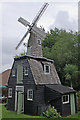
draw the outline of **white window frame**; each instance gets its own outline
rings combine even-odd
[[[44,73],[46,74],[50,74],[50,69],[50,65],[44,65]],[[46,66],[48,66],[49,68],[49,72],[46,72]]]
[[[12,88],[9,88],[8,91],[8,98],[12,98]]]
[[[27,76],[28,74],[28,67],[24,66],[24,75]],[[25,71],[27,67],[27,74]]]
[[[15,77],[15,69],[12,69],[12,77]]]
[[[33,101],[33,93],[33,89],[28,89],[27,92],[27,100]],[[30,98],[29,97],[29,92],[32,91],[32,99]]]
[[[41,44],[41,39],[38,39],[37,41],[38,45],[42,45]],[[40,43],[38,42],[39,40],[40,42]]]
[[[63,95],[62,98],[62,103],[65,104],[69,103],[69,94],[67,95]],[[68,101],[63,102],[65,101],[63,101],[63,97],[65,97],[68,96]]]

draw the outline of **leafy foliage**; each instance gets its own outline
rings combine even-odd
[[[77,96],[79,99],[80,95],[80,91],[77,92]]]
[[[65,74],[65,78],[66,80],[70,80],[71,87],[72,87],[74,83],[75,86],[78,82],[74,80],[77,79],[78,73],[78,69],[76,65],[69,64],[65,66],[64,70]]]
[[[25,51],[24,53],[19,53],[21,54],[13,56],[16,58],[19,57],[26,55]]]
[[[42,114],[48,118],[60,118],[61,116],[57,113],[56,109],[53,108],[55,107],[51,107],[51,104],[48,109],[47,108],[46,112],[42,112],[44,113]]]
[[[74,84],[73,85],[74,88],[78,90],[79,89],[80,89],[79,85],[80,87],[80,84],[78,75],[80,72],[79,72],[80,70],[78,69],[79,63],[79,57],[77,56],[80,56],[79,53],[79,44],[77,32],[75,33],[73,33],[73,31],[66,32],[68,31],[62,29],[60,30],[57,28],[53,29],[55,30],[50,30],[50,32],[48,32],[46,37],[44,41],[43,39],[42,45],[43,51],[43,56],[48,58],[54,60],[54,63],[58,73],[61,81],[62,83],[62,84],[71,86],[71,82],[70,81],[72,80]],[[72,64],[73,68],[72,71],[71,71],[72,74],[71,74],[69,74],[69,66],[70,68]],[[66,67],[68,64],[68,71],[64,72],[66,71],[63,69],[67,69]],[[73,75],[75,72],[75,77],[74,75],[74,77],[72,77]],[[67,78],[68,80],[68,81],[66,80]],[[72,72],[75,71],[73,73]]]

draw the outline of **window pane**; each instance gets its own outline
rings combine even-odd
[[[63,102],[65,102],[65,96],[63,96]]]
[[[15,76],[15,69],[13,69],[12,72],[12,76]]]
[[[24,67],[24,75],[28,75],[28,68],[26,67]]]
[[[48,65],[44,65],[44,72],[46,73],[50,73],[50,66]]]
[[[41,40],[38,40],[38,44],[41,45]]]
[[[49,73],[49,66],[46,66],[46,72]]]
[[[31,90],[28,90],[27,95],[27,100],[33,100],[33,90],[29,89]]]
[[[65,101],[68,101],[68,96],[66,94],[65,99]]]
[[[12,97],[12,88],[9,88],[8,95],[8,97]]]
[[[69,95],[65,95],[62,97],[63,103],[64,104],[65,103],[69,103]]]

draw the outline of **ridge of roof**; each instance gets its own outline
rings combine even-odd
[[[44,57],[36,56],[24,55],[25,56],[21,56],[14,58],[14,60],[18,60],[28,58],[39,60],[44,60],[49,62],[53,62],[54,64],[54,60],[48,59]]]

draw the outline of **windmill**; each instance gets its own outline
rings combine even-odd
[[[26,28],[28,26],[29,27],[27,31],[21,40],[16,47],[17,50],[22,43],[28,34],[29,33],[30,33],[30,37],[28,41],[27,48],[27,54],[29,55],[33,55],[34,57],[34,55],[38,56],[42,56],[42,50],[41,45],[40,47],[41,41],[40,40],[45,38],[46,35],[44,30],[42,28],[38,28],[37,25],[37,23],[40,18],[46,9],[48,5],[48,3],[44,3],[40,10],[37,14],[33,20],[31,26],[30,23],[28,21],[21,17],[17,20],[24,25]],[[38,44],[36,44],[36,42],[38,39]]]

